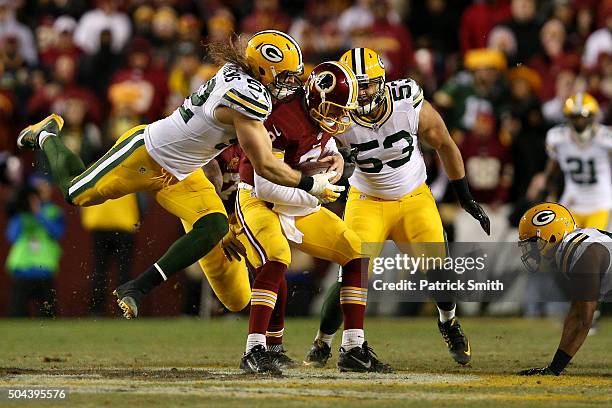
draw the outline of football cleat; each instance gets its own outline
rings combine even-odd
[[[305,365],[317,367],[324,367],[331,356],[331,348],[323,341],[317,338],[313,343],[311,348],[304,361]]]
[[[389,365],[381,362],[377,359],[373,349],[368,346],[367,342],[364,342],[361,347],[355,347],[347,351],[341,347],[337,366],[341,372],[372,372],[389,373],[393,371]]]
[[[42,130],[58,135],[64,124],[64,119],[60,116],[56,114],[51,114],[41,121],[27,127],[20,132],[17,139],[17,144],[18,148],[22,149],[26,148],[35,149],[43,148],[39,144],[39,136]]]
[[[438,319],[438,327],[441,334],[448,347],[449,353],[454,360],[458,363],[464,365],[469,363],[471,359],[471,347],[468,338],[463,332],[460,324],[456,318],[454,318],[442,324]]]
[[[275,364],[279,369],[294,368],[297,366],[297,363],[286,354],[286,350],[282,349],[281,351],[277,351],[269,350],[268,351],[269,356],[273,364]]]
[[[240,362],[240,368],[247,373],[258,374],[270,374],[279,376],[283,374],[280,369],[272,360],[269,353],[263,345],[256,345],[247,353],[245,353]]]
[[[132,319],[138,317],[138,306],[145,294],[140,289],[135,286],[134,281],[128,281],[113,291],[113,295],[117,296],[117,303],[121,309],[124,317],[127,319]]]

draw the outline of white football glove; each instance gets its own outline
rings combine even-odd
[[[344,191],[345,187],[332,184],[329,180],[333,179],[337,174],[336,170],[330,172],[313,175],[314,183],[312,188],[308,192],[317,198],[320,202],[324,204],[336,201],[340,195],[340,192]]]

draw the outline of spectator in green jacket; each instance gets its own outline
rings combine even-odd
[[[6,239],[12,244],[6,262],[6,268],[12,277],[9,313],[11,317],[24,317],[29,316],[30,301],[36,302],[39,316],[51,317],[55,315],[56,296],[54,286],[54,277],[58,270],[61,253],[61,249],[58,242],[65,230],[64,217],[61,208],[50,202],[50,183],[44,176],[35,175],[29,179],[29,183],[19,188],[8,204],[9,221],[6,231]]]

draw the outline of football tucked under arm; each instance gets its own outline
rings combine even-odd
[[[296,206],[314,208],[319,204],[319,200],[316,197],[305,191],[297,188],[282,186],[271,182],[255,173],[254,174],[255,192],[258,198],[271,203],[282,205]]]

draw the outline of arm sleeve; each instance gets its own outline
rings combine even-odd
[[[315,197],[303,190],[296,188],[283,186],[275,184],[260,176],[256,173],[254,173],[255,192],[258,198],[276,204],[314,208],[318,205],[318,201]]]
[[[37,219],[43,226],[51,237],[55,239],[60,239],[63,235],[65,230],[65,226],[64,217],[62,213],[59,209],[55,208],[47,208],[42,209],[41,213],[37,215]]]
[[[6,231],[6,238],[10,243],[14,243],[18,239],[22,229],[21,219],[19,216],[15,216],[9,220]]]

